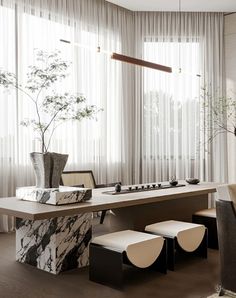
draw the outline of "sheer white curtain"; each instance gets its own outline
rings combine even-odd
[[[199,72],[199,42],[195,40],[193,41],[183,41],[179,44],[177,40],[161,41],[151,39],[144,42],[144,58],[151,61],[157,61],[173,67],[174,74],[167,74],[148,70],[144,70],[143,126],[142,158],[143,168],[143,177],[147,182],[151,179],[158,181],[168,180],[173,175],[181,178],[190,177],[199,177],[199,164],[195,162],[198,157],[197,151],[198,147],[200,121],[199,104],[199,93],[200,79],[197,75]],[[179,63],[181,63],[181,69],[179,73]]]
[[[145,59],[173,67],[173,74],[168,74],[145,69],[136,71],[136,91],[135,95],[138,105],[136,109],[136,123],[135,142],[143,145],[135,151],[136,181],[163,181],[175,176],[179,179],[184,179],[188,177],[198,177],[202,180],[225,181],[227,177],[226,158],[226,143],[223,137],[216,139],[210,147],[206,142],[206,132],[203,125],[204,119],[200,104],[200,89],[206,85],[214,92],[224,93],[223,74],[223,13],[180,13],[154,13],[136,13],[135,18],[136,55]],[[181,67],[181,73],[178,72]]]
[[[110,5],[103,1],[86,0],[76,1],[42,1],[40,8],[37,1],[22,1],[22,5],[19,5],[18,12],[21,35],[19,39],[19,47],[21,51],[21,76],[24,77],[26,70],[26,65],[34,61],[33,49],[37,48],[49,50],[59,49],[67,60],[72,61],[71,75],[62,89],[83,93],[90,104],[94,104],[104,109],[98,116],[98,121],[85,120],[80,123],[69,123],[56,132],[52,145],[51,150],[58,152],[65,152],[69,154],[67,169],[93,169],[98,182],[119,181],[122,176],[122,181],[127,184],[130,180],[131,168],[125,150],[125,146],[130,137],[124,125],[123,114],[128,113],[132,109],[126,100],[130,97],[130,86],[127,81],[123,79],[123,73],[128,74],[132,72],[132,68],[123,68],[121,64],[110,59],[110,53],[114,51],[129,54],[133,50],[128,47],[132,42],[133,19],[130,13],[113,5]],[[60,38],[71,41],[72,45],[61,43]],[[24,152],[30,152],[32,147],[28,141],[28,146]],[[100,55],[95,51],[98,44],[101,48]],[[23,161],[28,165],[28,155]],[[28,133],[25,129],[25,140]],[[22,113],[26,114],[25,108]]]
[[[0,192],[0,196],[8,196],[14,194],[14,184],[18,170],[17,167],[18,163],[17,161],[18,157],[16,153],[18,140],[17,135],[17,107],[16,92],[9,93],[4,90],[0,90]],[[1,46],[0,55],[0,67],[8,70],[14,72],[16,71],[15,56],[15,20],[14,3],[9,1],[8,7],[0,7],[0,42]],[[0,217],[0,232],[4,231],[5,232],[11,230],[13,227],[13,218],[4,215]]]
[[[97,182],[109,182],[122,180],[123,183],[132,183],[132,159],[128,159],[131,149],[130,141],[132,129],[126,127],[128,119],[131,119],[132,107],[128,102],[133,93],[132,67],[111,60],[109,53],[115,51],[130,55],[133,51],[133,15],[129,12],[109,4],[104,1],[84,0],[78,1],[15,1],[9,6],[10,1],[3,1],[3,6],[0,6],[0,41],[2,45],[0,53],[0,67],[8,71],[16,72],[20,83],[24,84],[26,79],[27,66],[33,64],[36,58],[35,48],[50,51],[57,49],[61,51],[63,58],[72,62],[70,75],[64,83],[56,88],[66,91],[83,93],[87,99],[89,104],[94,104],[103,109],[99,114],[97,120],[84,120],[80,123],[67,123],[57,131],[51,144],[50,151],[70,154],[66,170],[93,169]],[[0,136],[1,140],[0,167],[0,197],[14,195],[16,186],[33,185],[34,179],[29,156],[29,152],[39,150],[39,144],[32,131],[18,125],[22,119],[31,117],[35,111],[28,100],[23,94],[14,92],[6,93],[1,90],[0,105],[1,120]],[[0,231],[8,231],[11,227],[8,222],[11,218],[0,216]],[[62,43],[59,39],[65,39],[71,41],[72,45]],[[97,54],[98,39],[101,49],[101,53]],[[73,44],[78,42],[79,46]]]
[[[69,154],[67,170],[92,169],[98,182],[109,182],[121,180],[124,184],[167,179],[172,175],[182,178],[192,175],[199,175],[201,179],[218,180],[224,175],[220,168],[224,162],[224,150],[219,146],[223,141],[218,139],[210,149],[213,155],[206,154],[204,150],[198,151],[197,145],[200,138],[199,122],[201,118],[198,101],[199,81],[208,82],[213,91],[217,88],[222,89],[223,57],[223,14],[184,13],[181,32],[182,75],[167,75],[111,60],[107,52],[116,51],[123,54],[144,58],[159,63],[178,67],[178,27],[179,17],[177,13],[133,13],[101,0],[2,0],[0,6],[0,67],[17,73],[19,81],[25,83],[27,66],[35,62],[35,48],[46,50],[59,49],[65,59],[72,61],[71,75],[59,89],[83,93],[91,104],[95,104],[105,110],[98,115],[98,121],[85,120],[81,123],[65,124],[56,133],[50,150]],[[0,197],[14,195],[16,186],[31,185],[35,183],[28,153],[39,149],[39,145],[32,131],[19,126],[21,120],[32,115],[33,108],[22,94],[13,92],[8,93],[0,90]],[[0,216],[0,232],[11,229],[11,218]],[[96,54],[98,40],[102,51],[106,53]],[[60,39],[70,40],[72,45],[61,43]],[[199,71],[202,76],[199,80],[194,74]],[[81,46],[73,46],[76,42]]]

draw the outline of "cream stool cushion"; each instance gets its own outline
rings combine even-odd
[[[164,242],[164,237],[149,234],[130,230],[123,230],[125,231],[120,231],[96,237],[92,240],[92,243],[104,246],[109,248],[118,249],[122,251],[125,251],[130,262],[134,265],[140,268],[147,268],[155,262],[159,255],[162,249]]]
[[[166,221],[149,225],[145,227],[145,231],[155,234],[173,238],[176,237],[178,243],[182,249],[188,252],[192,252],[196,250],[202,242],[205,232],[206,229],[204,225],[183,222],[179,221],[169,220],[170,221]]]
[[[209,209],[205,209],[195,212],[194,215],[206,217],[216,218],[216,208],[211,208]]]

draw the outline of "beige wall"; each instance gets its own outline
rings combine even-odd
[[[236,13],[225,16],[225,58],[226,80],[226,84],[227,96],[232,96],[236,99]],[[228,147],[229,161],[228,165],[229,173],[229,182],[236,183],[236,137],[230,134],[229,138]]]

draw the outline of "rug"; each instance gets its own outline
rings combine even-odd
[[[236,293],[234,293],[230,291],[225,291],[225,294],[223,296],[219,296],[218,293],[212,295],[207,298],[221,298],[219,297],[228,298],[236,298]]]

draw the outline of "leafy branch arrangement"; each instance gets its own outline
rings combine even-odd
[[[93,118],[102,109],[98,109],[95,105],[86,105],[86,98],[80,94],[71,94],[67,92],[59,93],[56,90],[56,84],[64,79],[68,76],[67,72],[71,64],[61,59],[59,51],[47,52],[41,50],[37,50],[36,55],[36,64],[28,67],[27,81],[24,87],[19,83],[15,74],[7,71],[0,70],[0,85],[7,89],[14,88],[18,91],[23,93],[27,98],[33,102],[36,113],[36,119],[24,119],[20,124],[26,127],[31,126],[40,138],[41,144],[41,152],[44,153],[48,152],[51,140],[55,130],[58,126],[67,121],[72,120],[80,121],[84,118]],[[47,92],[48,95],[43,95]]]
[[[215,137],[219,135],[224,133],[228,133],[232,134],[236,137],[236,101],[233,97],[221,96],[216,95],[214,96],[204,87],[202,90],[202,96],[201,94],[202,101],[202,105],[204,116],[204,127],[208,134],[208,142],[212,142]]]

